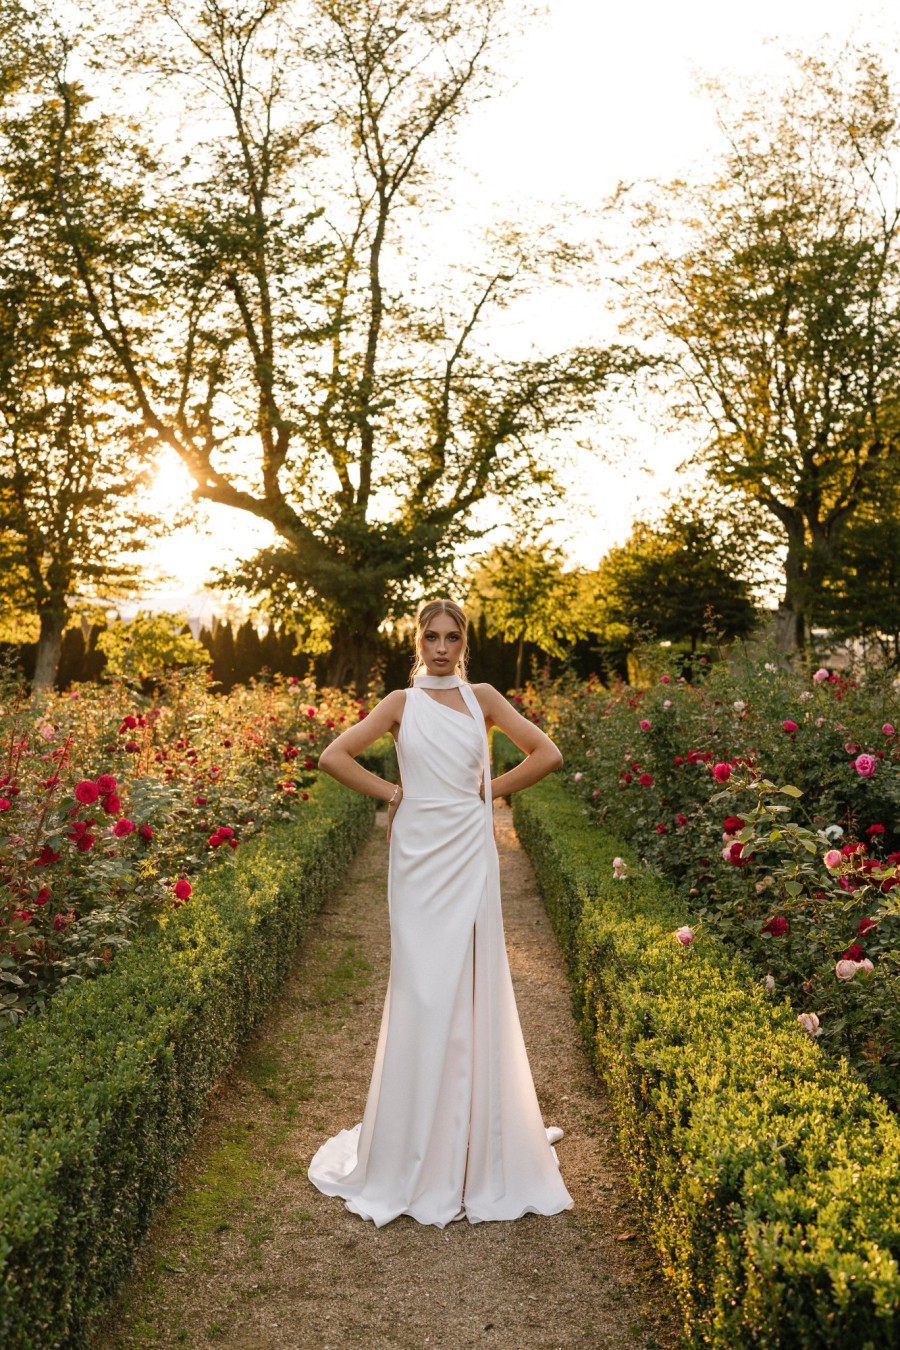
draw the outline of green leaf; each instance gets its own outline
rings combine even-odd
[[[804,795],[803,791],[793,785],[789,784],[781,787],[781,792],[794,798],[798,798]]]

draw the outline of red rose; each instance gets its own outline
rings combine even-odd
[[[674,763],[677,767],[683,763],[683,757],[677,755],[674,760]]]
[[[744,820],[735,816],[730,816],[723,822],[723,832],[727,834],[735,834],[744,828],[745,824]]]
[[[96,785],[101,796],[107,796],[115,792],[117,785],[117,781],[115,777],[109,774],[102,774],[96,780]]]
[[[37,895],[34,899],[34,903],[41,906],[46,903],[50,896],[50,892],[49,888],[45,886],[40,889]]]
[[[95,836],[85,832],[77,841],[76,847],[79,851],[84,852],[88,851],[92,846],[95,841]]]
[[[682,813],[678,813],[676,817],[676,823],[680,826],[685,826],[689,824],[689,818]]]
[[[863,918],[860,922],[857,928],[857,932],[859,936],[864,936],[866,935],[877,927],[877,925],[875,921],[869,918]]]
[[[774,936],[779,936],[784,934],[788,929],[788,924],[785,918],[778,916],[772,918],[762,926],[762,931],[771,933]]]
[[[193,804],[199,806],[206,805],[208,799],[202,796],[195,796]]]
[[[0,812],[4,812],[10,809],[10,801],[6,798],[0,798]]]
[[[192,893],[192,886],[186,879],[182,878],[175,882],[173,889],[173,894],[180,900],[185,900],[189,898]]]
[[[103,798],[102,805],[105,812],[111,815],[117,815],[121,809],[121,801],[117,794],[112,793]]]
[[[231,839],[234,835],[234,831],[231,827],[223,826],[219,826],[217,832],[223,839]]]
[[[664,822],[659,822],[655,828],[657,833],[661,835],[668,833],[667,826]]]
[[[125,750],[130,753],[138,753],[140,749],[139,743],[133,740],[130,740],[125,743]]]
[[[859,962],[862,958],[861,946],[855,942],[845,951],[841,959]]]
[[[74,796],[81,804],[93,804],[98,798],[100,794],[96,783],[90,780],[81,780],[76,786]]]
[[[120,735],[127,730],[132,730],[136,728],[138,724],[136,718],[132,715],[126,715],[123,720],[119,730]]]
[[[731,766],[724,762],[719,762],[714,767],[712,771],[714,778],[720,783],[726,783],[730,777],[732,772]]]
[[[786,719],[782,723],[783,730],[789,734],[794,734],[798,729],[798,725],[790,719]]]
[[[648,787],[653,785],[653,779],[650,774],[645,772],[640,775],[639,782],[641,786]]]
[[[224,841],[218,833],[215,833],[208,838],[208,845],[213,848],[218,848]]]
[[[58,861],[60,857],[60,853],[52,849],[49,845],[45,845],[41,850],[37,860],[37,866],[42,867],[46,867]]]
[[[870,836],[877,835],[881,835],[885,833],[885,827],[880,824],[872,824],[866,829],[865,833]]]
[[[149,825],[143,824],[138,831],[140,837],[147,841],[153,840],[153,830]]]
[[[135,827],[133,822],[129,819],[123,817],[117,821],[113,827],[113,832],[116,837],[121,838],[128,836],[134,831]]]

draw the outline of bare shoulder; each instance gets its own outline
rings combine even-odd
[[[542,746],[553,745],[548,736],[531,720],[523,716],[501,692],[487,682],[471,686],[485,717],[487,728],[495,727],[502,731],[524,752],[530,753]]]
[[[503,726],[509,722],[510,714],[514,717],[518,716],[505,696],[497,689],[489,683],[478,683],[471,686],[485,717],[488,730],[493,726]]]
[[[488,683],[479,683],[470,685],[483,711],[488,714],[494,709],[498,709],[501,704],[505,705],[508,701],[495,687]]]
[[[399,689],[388,693],[356,723],[344,731],[329,745],[324,748],[319,758],[320,766],[326,757],[330,759],[338,750],[354,756],[370,746],[381,736],[389,733],[396,738],[405,702],[405,690]]]

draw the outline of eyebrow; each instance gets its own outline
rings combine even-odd
[[[452,629],[445,635],[449,637],[454,636],[460,636],[459,629]],[[433,629],[428,629],[425,633],[426,637],[438,636]]]

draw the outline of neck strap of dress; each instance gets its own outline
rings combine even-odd
[[[413,677],[413,685],[418,686],[423,686],[427,688],[446,688],[462,686],[465,682],[458,675],[431,675],[426,674],[418,674]]]

